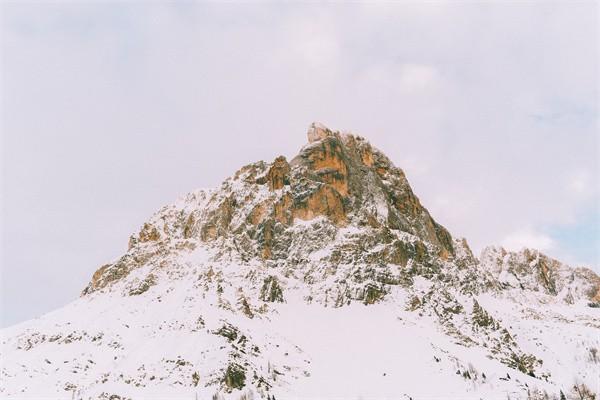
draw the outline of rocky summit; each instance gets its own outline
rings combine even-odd
[[[328,399],[333,398],[592,399],[600,392],[600,279],[591,269],[570,267],[530,248],[515,253],[496,246],[485,249],[477,259],[463,238],[455,238],[432,217],[413,192],[403,171],[362,137],[331,130],[315,122],[308,129],[308,142],[291,161],[280,155],[270,163],[260,161],[243,167],[215,189],[194,191],[158,211],[130,238],[127,253],[97,269],[79,299],[45,316],[2,330],[1,398],[130,399]]]

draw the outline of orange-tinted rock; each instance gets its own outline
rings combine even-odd
[[[213,240],[227,232],[237,205],[234,197],[230,196],[222,200],[217,209],[210,214],[207,219],[209,221],[203,225],[200,232],[201,240],[206,241]]]
[[[322,142],[320,146],[316,146],[309,152],[307,156],[311,169],[317,171],[323,169],[329,169],[337,171],[341,174],[346,175],[348,171],[348,169],[343,159],[343,150],[341,144],[338,140],[328,140]]]
[[[364,164],[369,167],[370,167],[374,164],[373,155],[370,148],[367,148],[362,151],[360,155],[361,155],[361,159],[363,163]]]
[[[215,225],[211,224],[206,224],[202,227],[201,232],[201,240],[204,241],[209,241],[213,240],[217,238],[217,228]]]
[[[310,169],[314,171],[321,181],[330,185],[343,196],[349,195],[348,172],[348,167],[344,158],[343,149],[339,140],[335,137],[329,140],[324,140],[321,144],[310,149],[306,156]]]
[[[598,279],[596,279],[596,282],[594,286],[590,290],[588,294],[589,299],[595,302],[596,302],[600,303],[600,283]]]
[[[274,204],[273,211],[273,216],[274,220],[285,225],[290,225],[294,218],[305,220],[310,220],[320,216],[326,216],[333,222],[338,225],[346,223],[346,215],[344,207],[343,199],[339,192],[329,185],[322,185],[303,199],[295,199],[289,194],[284,195],[279,201]]]
[[[97,270],[94,273],[91,280],[91,285],[94,289],[98,287],[101,279],[105,272],[111,265],[112,264],[107,264],[102,266]]]
[[[362,139],[349,134],[344,134],[342,137],[343,142],[347,148],[348,148],[355,154],[356,154],[362,163],[363,164],[368,167],[372,167],[374,164],[373,150],[370,144]]]
[[[141,242],[158,241],[160,238],[160,234],[156,227],[147,223],[145,223],[142,228],[139,234],[139,241]]]
[[[335,170],[324,169],[317,172],[322,182],[329,184],[343,196],[347,196],[349,193],[347,176]]]
[[[187,239],[188,238],[192,237],[193,233],[194,233],[195,219],[194,214],[190,214],[186,221],[186,222],[183,229],[183,237]]]
[[[264,220],[267,215],[268,211],[268,206],[269,206],[268,202],[262,202],[253,208],[249,216],[248,215],[248,220],[251,224],[255,226],[259,224]]]
[[[293,205],[293,197],[289,194],[285,194],[279,201],[275,203],[273,211],[273,215],[275,220],[283,224],[290,225],[293,221],[293,216],[291,212],[291,209]]]
[[[282,189],[284,185],[289,184],[289,174],[291,169],[289,164],[284,156],[280,156],[275,159],[268,172],[267,177],[267,181],[269,185],[269,190],[277,190]]]
[[[130,271],[130,266],[128,265],[128,259],[126,255],[117,262],[113,264],[106,264],[101,267],[95,272],[89,285],[84,289],[83,294],[87,294],[105,287],[112,282],[116,281],[128,275]]]
[[[261,252],[261,257],[264,259],[268,259],[272,257],[271,245],[273,238],[273,229],[271,223],[266,223],[263,229],[263,240]]]
[[[328,185],[322,185],[317,190],[301,201],[294,203],[293,210],[293,214],[294,218],[298,218],[304,220],[311,220],[318,216],[327,216],[333,222],[339,225],[343,225],[346,220],[346,214],[344,209],[343,198],[335,189]]]

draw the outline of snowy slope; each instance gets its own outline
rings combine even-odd
[[[473,256],[465,240],[455,239],[432,218],[413,193],[402,171],[362,138],[333,132],[314,123],[309,130],[309,143],[291,163],[279,156],[272,164],[261,162],[244,167],[217,189],[195,191],[156,212],[131,239],[127,254],[99,268],[79,299],[43,317],[2,330],[0,398],[163,399],[261,398],[294,399],[399,398],[480,399],[558,398],[600,392],[600,291],[600,280],[592,271],[582,268],[573,269],[530,249],[515,254],[500,248],[486,248],[479,260]]]

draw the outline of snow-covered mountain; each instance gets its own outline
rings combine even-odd
[[[334,132],[319,124],[312,124],[308,133],[309,142],[291,162],[280,156],[271,163],[259,162],[245,166],[216,189],[194,191],[155,213],[130,240],[127,253],[96,271],[79,299],[56,311],[2,331],[0,398],[98,399],[458,399],[593,398],[600,390],[600,278],[588,268],[572,268],[531,249],[515,253],[499,248],[488,248],[476,259],[465,240],[455,238],[432,218],[411,189],[403,172],[361,137]]]

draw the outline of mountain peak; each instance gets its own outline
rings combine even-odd
[[[375,398],[490,398],[506,392],[513,398],[550,398],[535,386],[558,392],[573,385],[572,376],[590,385],[597,374],[597,339],[600,278],[588,269],[573,269],[536,251],[508,252],[501,248],[487,248],[478,261],[464,239],[456,239],[430,215],[413,192],[402,170],[363,138],[331,130],[314,122],[309,129],[309,141],[290,162],[282,155],[269,162],[259,161],[242,167],[215,189],[193,191],[155,213],[130,239],[127,253],[97,270],[80,298],[62,309],[3,333],[1,394],[8,398],[35,397],[121,399],[157,396],[189,398],[195,390],[198,398],[216,399],[318,397],[354,398],[360,395]],[[346,382],[364,384],[346,393]],[[441,385],[422,385],[424,376]]]
[[[321,140],[329,136],[333,135],[333,132],[323,124],[319,122],[314,122],[310,124],[307,134],[309,143],[313,143],[313,142]]]
[[[359,246],[365,250],[366,242],[373,248],[385,242],[391,246],[381,260],[404,265],[416,255],[420,263],[432,258],[453,259],[456,247],[466,246],[466,242],[456,244],[449,232],[434,220],[413,192],[402,170],[394,166],[388,157],[361,137],[333,131],[318,123],[312,123],[309,132],[309,143],[289,163],[284,156],[278,156],[271,164],[260,161],[243,167],[223,183],[219,189],[203,193],[199,204],[197,195],[192,196],[182,205],[163,209],[142,227],[139,233],[131,237],[129,253],[115,263],[103,266],[95,274],[85,293],[97,290],[123,278],[142,261],[156,257],[156,246],[162,248],[181,242],[179,246],[195,247],[207,244],[221,248],[220,254],[234,254],[244,260],[269,260],[280,263],[291,263],[292,248],[298,240],[304,241],[309,248],[324,249],[334,233],[350,227],[366,239]],[[297,224],[319,224],[330,233],[305,237],[305,231],[298,231]],[[334,255],[335,259],[345,259],[350,251],[348,246]],[[356,253],[362,259],[357,243],[353,243]],[[148,244],[154,244],[152,251],[149,255]],[[305,259],[300,264],[309,264]],[[164,248],[158,252],[169,252]]]

